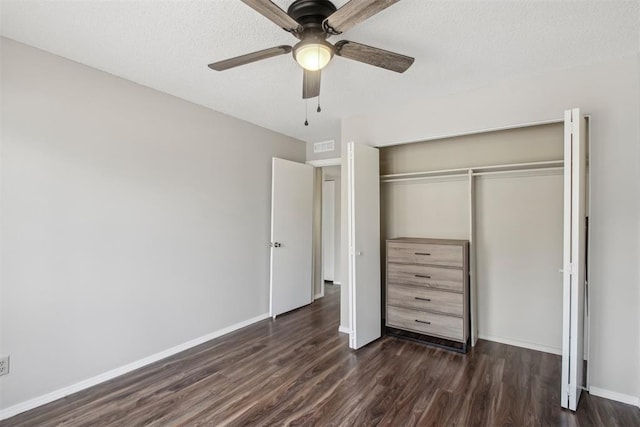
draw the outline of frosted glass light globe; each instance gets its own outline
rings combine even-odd
[[[296,60],[300,66],[307,70],[312,71],[320,70],[328,64],[334,54],[332,50],[328,45],[317,43],[308,43],[302,45],[296,49],[294,55]]]

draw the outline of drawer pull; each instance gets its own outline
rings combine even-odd
[[[429,325],[432,323],[428,321],[424,321],[416,319],[415,322],[421,323]]]
[[[417,300],[426,301],[430,302],[431,300],[430,298],[414,297]]]
[[[413,253],[416,255],[421,255],[428,256],[432,255],[429,253],[417,252]]]
[[[420,278],[424,278],[429,279],[432,277],[429,275],[425,275],[415,274],[414,276]]]

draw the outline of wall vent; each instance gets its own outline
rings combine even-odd
[[[326,152],[330,151],[334,151],[335,147],[334,140],[328,140],[330,141],[317,142],[313,144],[313,152],[316,153]]]

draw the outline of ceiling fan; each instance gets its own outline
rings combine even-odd
[[[414,58],[385,50],[346,40],[342,40],[332,44],[327,41],[328,37],[340,34],[397,2],[400,0],[351,0],[338,9],[330,0],[296,0],[289,7],[286,12],[269,0],[240,0],[300,40],[295,46],[282,45],[217,62],[208,65],[212,70],[221,71],[261,60],[293,52],[293,57],[304,70],[303,79],[303,99],[318,97],[320,92],[321,71],[335,55],[401,73],[407,70],[414,63]]]

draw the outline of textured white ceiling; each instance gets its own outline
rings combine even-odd
[[[180,1],[30,1],[0,0],[1,34],[7,37],[302,140],[315,141],[339,138],[341,118],[383,110],[417,99],[474,89],[500,80],[516,78],[632,54],[640,50],[640,1],[564,1],[443,1],[403,0],[331,41],[347,39],[413,56],[417,59],[407,73],[399,74],[336,57],[323,72],[321,95],[322,113],[316,114],[315,99],[309,102],[309,127],[304,127],[305,103],[301,98],[302,72],[289,54],[223,72],[216,72],[207,68],[208,63],[282,44],[295,44],[294,38],[238,0]],[[275,0],[285,10],[293,0]],[[346,0],[335,0],[338,7]]]

